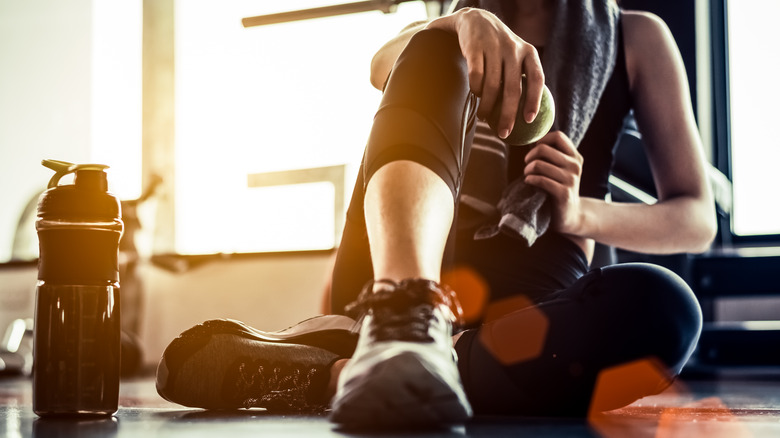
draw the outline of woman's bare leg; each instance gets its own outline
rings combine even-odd
[[[374,174],[366,188],[364,210],[375,280],[386,279],[397,281],[409,278],[422,278],[439,282],[443,254],[453,217],[454,205],[451,191],[441,178],[428,168],[411,161],[395,161],[385,165]]]
[[[360,336],[352,359],[339,371],[338,366],[331,371],[340,373],[331,418],[336,423],[365,427],[411,425],[436,425],[462,423],[471,415],[471,409],[462,386],[452,350],[452,326],[456,319],[454,296],[439,283],[444,253],[453,223],[455,203],[465,158],[465,136],[472,134],[476,98],[469,92],[467,71],[456,36],[447,32],[421,31],[414,36],[396,63],[372,127],[364,161],[362,211],[351,211],[353,222],[364,218],[365,232],[362,237],[370,260],[374,280],[348,308],[360,314]],[[365,255],[346,268],[361,267],[365,264]]]

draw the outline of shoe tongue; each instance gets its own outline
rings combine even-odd
[[[410,285],[402,285],[402,287],[381,287],[372,294],[368,299],[370,308],[389,308],[397,311],[401,311],[413,308],[423,304],[427,304],[432,306],[439,303],[441,299],[438,293],[426,284],[412,284]]]
[[[422,279],[409,279],[398,282],[387,280],[378,280],[367,285],[356,301],[346,307],[347,314],[360,321],[370,311],[382,310],[400,314],[424,306],[431,308],[441,305],[449,307],[449,300],[435,281]]]

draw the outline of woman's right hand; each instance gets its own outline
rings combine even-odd
[[[480,97],[479,118],[487,119],[497,102],[501,102],[500,114],[497,129],[500,138],[508,136],[514,125],[522,92],[521,77],[524,73],[527,78],[527,98],[523,109],[523,118],[527,123],[533,121],[538,113],[544,85],[544,74],[539,56],[535,48],[515,34],[493,14],[481,9],[463,8],[450,15],[438,18],[430,22],[426,27],[451,31],[458,35],[461,50],[467,62],[470,87],[473,93]]]

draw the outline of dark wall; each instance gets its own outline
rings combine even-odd
[[[696,39],[695,16],[695,0],[621,0],[620,4],[625,9],[634,9],[652,12],[662,18],[668,25],[674,37],[681,52],[686,69],[691,90],[691,95],[695,112],[697,101],[695,96],[696,90]]]

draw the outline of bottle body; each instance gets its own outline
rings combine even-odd
[[[33,411],[40,416],[83,415],[97,416],[114,414],[118,408],[121,344],[118,269],[118,245],[124,225],[120,219],[96,221],[37,218],[36,222],[40,245],[39,276],[36,293],[33,354]]]
[[[118,410],[120,359],[119,284],[114,282],[101,285],[52,284],[40,279],[37,285],[34,339],[33,411],[40,416],[59,415],[111,415]]]

